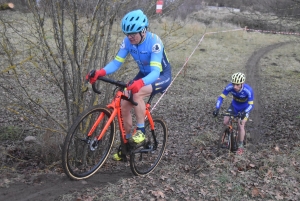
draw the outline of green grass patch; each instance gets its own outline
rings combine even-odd
[[[15,126],[13,126],[9,125],[11,126],[6,126],[0,127],[0,140],[17,140],[21,138],[21,129]]]

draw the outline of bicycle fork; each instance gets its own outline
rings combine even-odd
[[[95,122],[92,127],[89,131],[87,137],[84,139],[81,140],[85,142],[88,144],[89,144],[90,148],[91,151],[95,151],[97,149],[99,142],[102,138],[110,125],[112,121],[113,121],[116,114],[116,112],[113,112],[107,122],[102,122],[103,118],[105,117],[105,113],[103,112],[101,112],[99,116]],[[101,122],[105,124],[104,128],[101,131],[98,136],[95,136],[94,139],[91,139],[91,137],[94,132],[98,126]]]

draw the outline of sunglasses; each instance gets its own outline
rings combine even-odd
[[[138,34],[138,32],[136,33],[124,33],[127,37],[131,37],[132,38],[136,36],[136,34]]]

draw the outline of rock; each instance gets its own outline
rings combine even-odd
[[[24,142],[33,143],[33,142],[37,142],[37,141],[36,137],[32,136],[27,136],[24,140]]]

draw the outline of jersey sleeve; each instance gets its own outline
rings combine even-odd
[[[163,44],[161,40],[157,35],[153,34],[151,38],[152,40],[152,44],[151,42],[152,47],[151,51],[150,66],[151,72],[146,76],[143,79],[145,85],[151,84],[152,83],[156,81],[159,76],[161,71],[162,71],[162,66],[161,62],[162,62],[164,47],[163,49]]]
[[[254,107],[254,94],[252,88],[248,87],[250,88],[247,88],[248,98],[248,106],[245,110],[246,113],[249,113]]]
[[[224,89],[223,91],[218,98],[216,104],[216,109],[220,109],[221,106],[223,102],[224,98],[226,98],[226,97],[232,89],[232,87],[233,89],[232,84],[228,84]]]
[[[110,74],[118,70],[124,62],[127,56],[129,51],[126,48],[125,41],[124,39],[117,54],[114,59],[105,66],[104,69],[106,72],[106,74]]]

